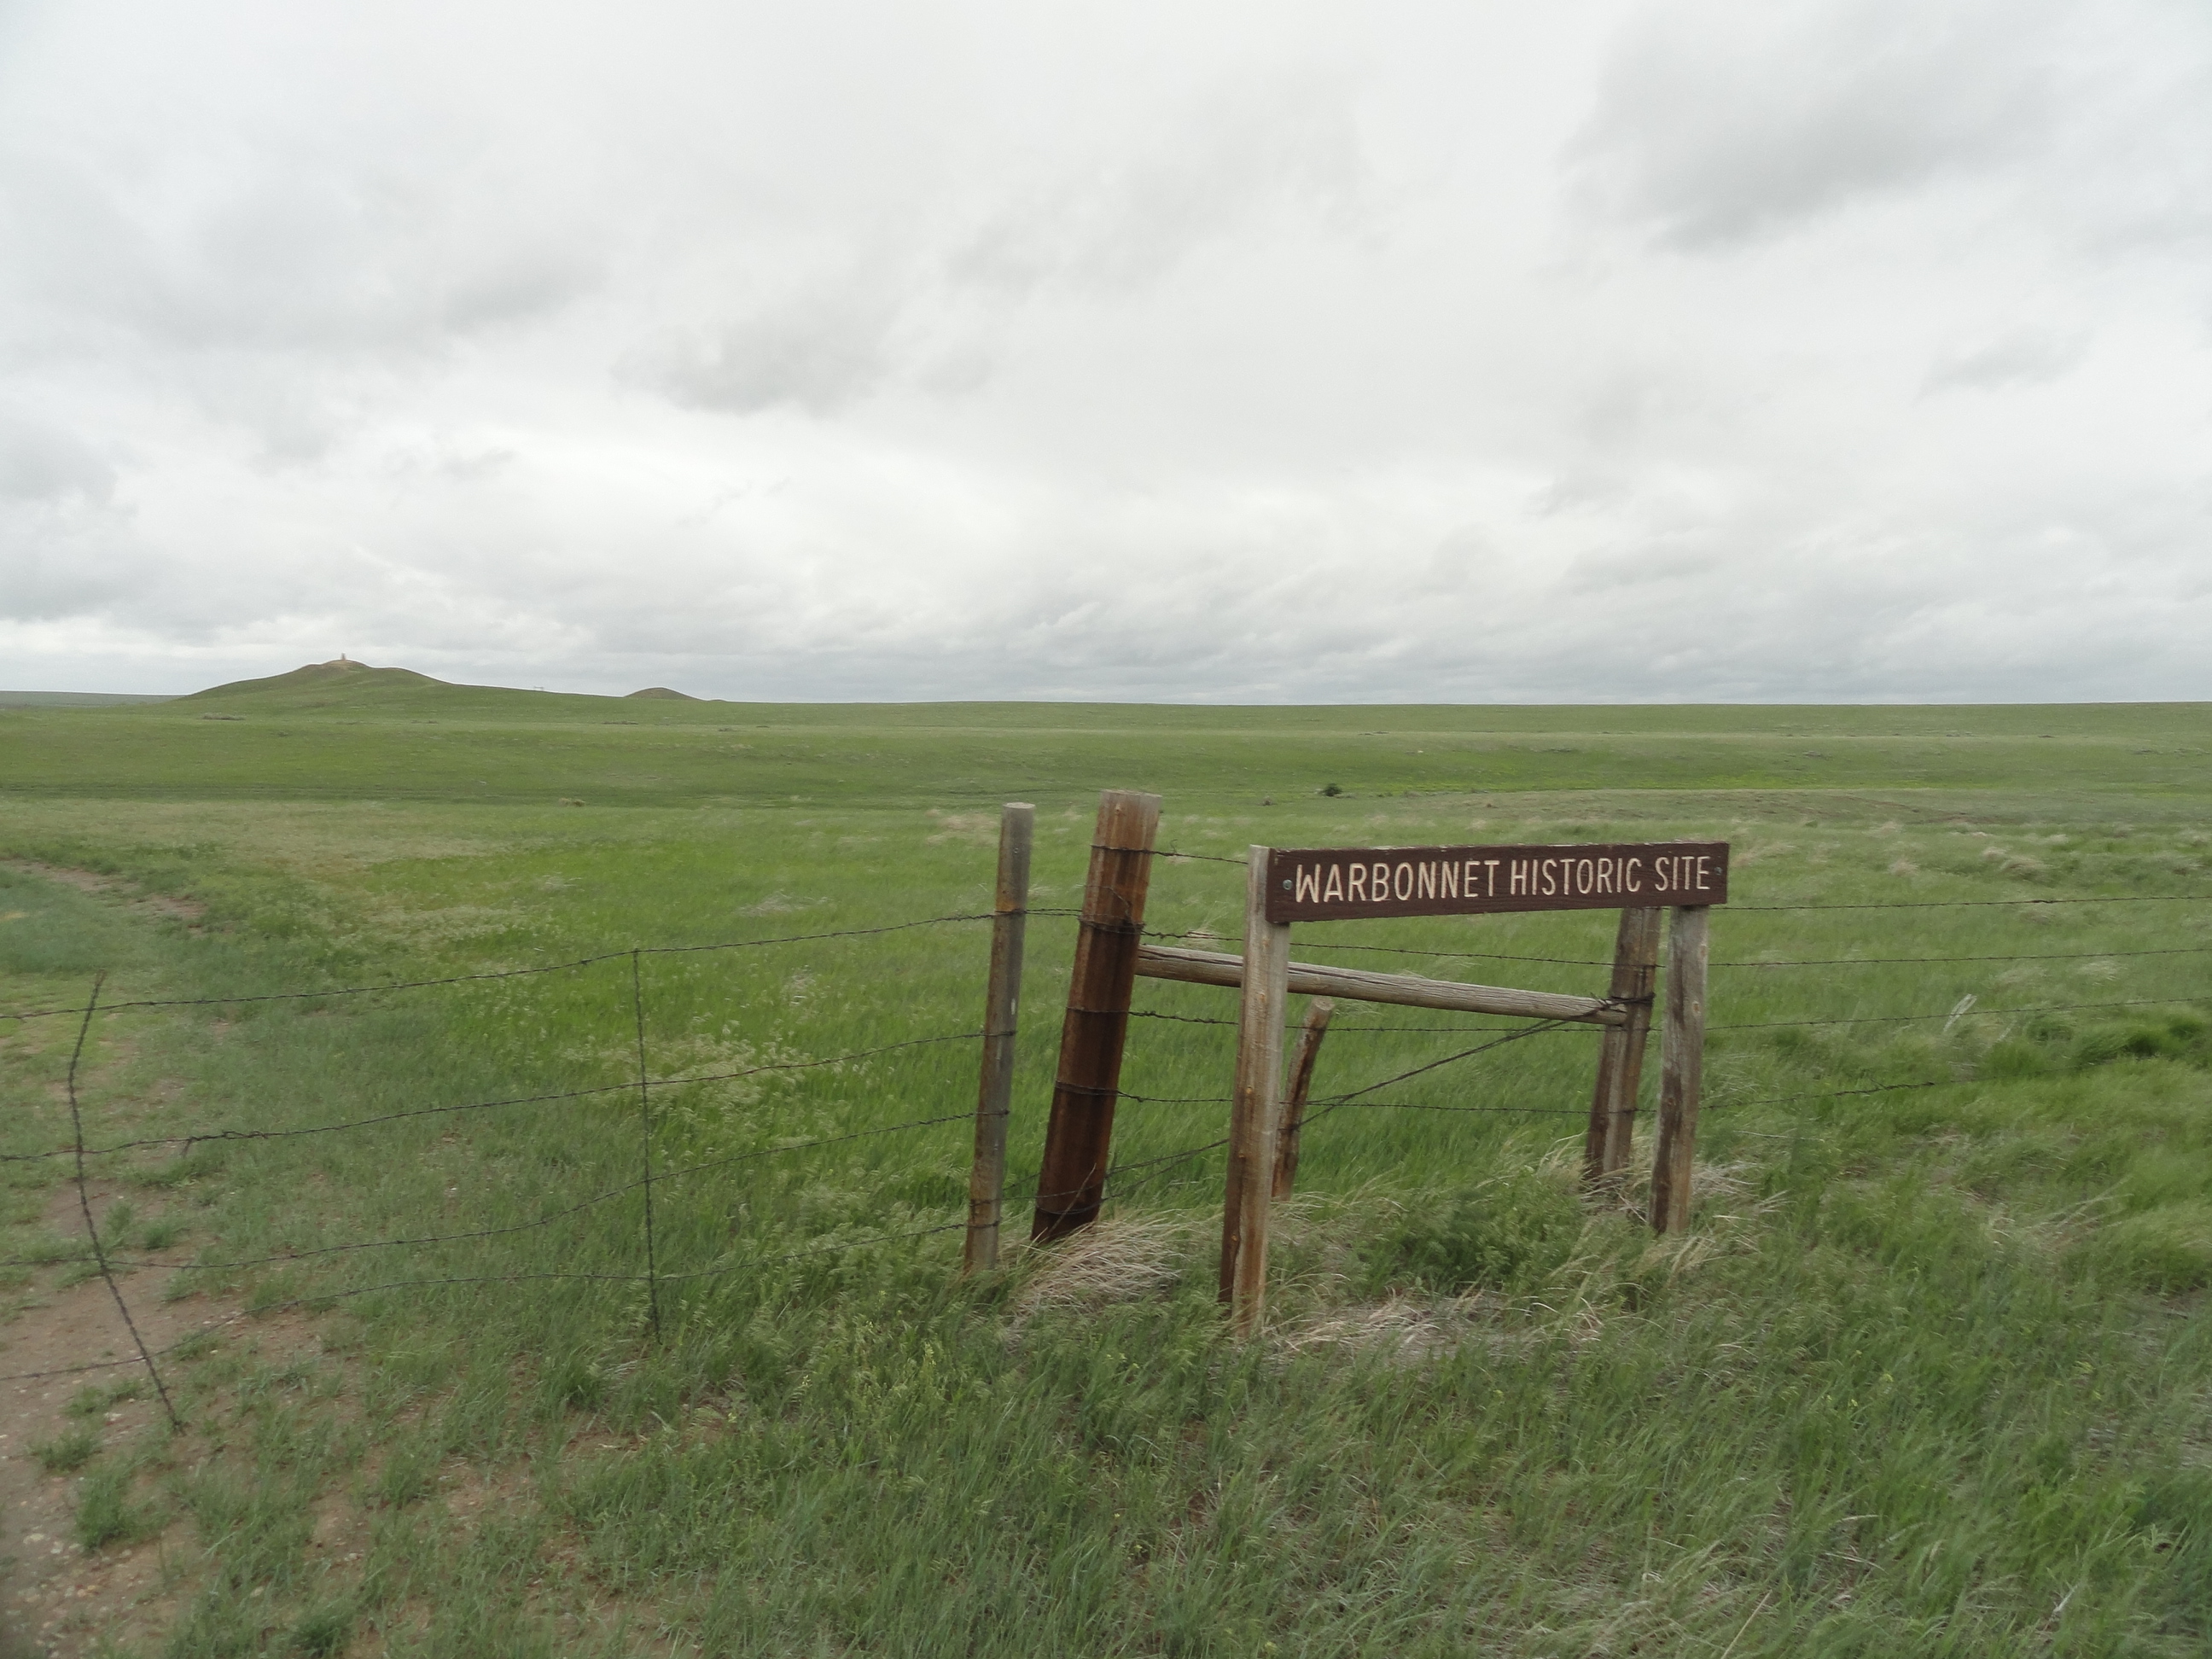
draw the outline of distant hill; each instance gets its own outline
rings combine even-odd
[[[304,665],[284,674],[222,684],[190,695],[178,701],[198,702],[301,690],[423,688],[451,685],[422,674],[398,667],[378,668],[343,657],[328,662]]]
[[[97,708],[161,703],[177,700],[175,694],[156,695],[0,690],[0,708]]]
[[[592,718],[605,720],[619,712],[625,716],[646,716],[652,703],[667,704],[647,719],[652,724],[714,717],[714,704],[661,686],[623,696],[556,692],[451,683],[404,668],[374,666],[343,657],[332,661],[307,665],[283,674],[223,684],[174,700],[180,712],[211,704],[224,714],[287,715],[315,712],[423,719],[481,718],[497,720]]]

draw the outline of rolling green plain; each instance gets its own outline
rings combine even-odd
[[[181,1137],[93,1158],[94,1201],[127,1298],[217,1322],[160,1361],[185,1426],[101,1427],[134,1372],[88,1372],[77,1438],[29,1449],[70,1489],[80,1547],[160,1553],[158,1586],[79,1620],[82,1651],[143,1654],[1965,1654],[2196,1655],[2212,1639],[2212,710],[2200,705],[1867,708],[758,705],[556,696],[320,670],[149,706],[0,708],[0,1152],[67,1148],[70,1054],[83,1005],[137,1003],[90,1020],[78,1085],[90,1143]],[[1212,1294],[1224,1129],[1231,994],[1139,981],[1106,1222],[967,1283],[957,1275],[988,939],[988,907],[999,803],[1035,801],[1040,830],[1009,1174],[1010,1238],[1024,1236],[1097,792],[1158,791],[1164,848],[1148,922],[1236,948],[1247,846],[1723,837],[1734,845],[1733,902],[1717,915],[1697,1218],[1688,1237],[1653,1242],[1638,1186],[1590,1197],[1576,1186],[1592,1033],[1342,1004],[1315,1084],[1322,1101],[1482,1048],[1316,1117],[1278,1236],[1268,1332],[1233,1342]],[[1297,957],[1551,990],[1601,991],[1613,917],[1589,913],[1301,927]],[[0,1371],[40,1310],[94,1286],[67,1158],[6,1163]],[[359,995],[349,987],[498,975]]]

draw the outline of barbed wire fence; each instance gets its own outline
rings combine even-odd
[[[769,1060],[734,1068],[656,1076],[650,1066],[645,960],[858,939],[991,921],[994,912],[963,912],[872,926],[702,945],[635,946],[529,968],[227,996],[102,1000],[106,975],[96,976],[82,1004],[0,1014],[6,1021],[77,1020],[64,1085],[70,1125],[70,1144],[0,1156],[6,1165],[69,1160],[86,1237],[84,1255],[113,1300],[135,1355],[0,1376],[9,1384],[143,1367],[173,1425],[181,1419],[159,1363],[237,1321],[384,1292],[450,1286],[574,1282],[641,1286],[653,1334],[660,1335],[662,1288],[967,1230],[965,1215],[781,1252],[738,1251],[701,1268],[665,1269],[656,1231],[655,1193],[672,1182],[774,1158],[974,1121],[967,1108],[655,1167],[655,1102],[659,1091],[842,1067],[897,1053],[983,1040],[980,1028],[931,1032],[821,1056]],[[550,975],[623,962],[635,1067],[620,1082],[422,1106],[294,1127],[221,1123],[88,1145],[79,1092],[79,1073],[96,1018],[150,1011],[319,1002]],[[491,1227],[402,1233],[228,1259],[179,1261],[116,1252],[97,1224],[91,1194],[93,1162],[166,1146],[186,1158],[196,1146],[229,1142],[278,1141],[356,1133],[400,1122],[634,1096],[639,1127],[637,1176],[524,1220]],[[162,1346],[150,1346],[142,1335],[118,1273],[149,1269],[213,1274],[507,1237],[547,1230],[635,1194],[641,1198],[642,1272],[529,1271],[391,1278],[257,1304]],[[1596,1028],[1552,1019],[1486,1024],[1462,1020],[1443,1024],[1347,1021],[1331,1029],[1344,1035],[1481,1035],[1485,1041],[1310,1103],[1302,1131],[1342,1111],[1382,1110],[1584,1120],[1584,1109],[1377,1098],[1385,1091],[1530,1039]],[[2056,962],[2212,955],[2212,945],[2190,945],[2100,951],[1747,959],[1713,962],[1715,970]],[[1738,912],[1875,911],[2153,903],[2206,905],[2212,895],[2163,895],[1730,906]],[[1120,1200],[1229,1144],[1226,1135],[1108,1167],[1101,1182]],[[1598,969],[1607,960],[1314,940],[1304,948],[1433,959],[1516,961]],[[1712,1103],[1735,1110],[1956,1086],[1961,1078],[1910,1079]],[[1955,1022],[1957,1006],[1944,1011],[1712,1024],[1711,1032]],[[2189,995],[1978,1007],[1972,1012],[2009,1018],[2174,1006]],[[1233,1030],[1237,1020],[1156,1008],[1131,1008],[1131,1018]],[[1227,1106],[1228,1096],[1156,1095],[1116,1091],[1129,1103],[1181,1107]],[[1160,848],[1158,860],[1244,865],[1245,859]],[[46,1267],[70,1257],[0,1258],[0,1267]],[[1214,939],[1212,933],[1142,928],[1144,937]],[[1029,917],[1075,917],[1075,909],[1032,906]],[[1030,1191],[1013,1201],[1033,1203],[1071,1195]]]
[[[6,1012],[0,1019],[15,1024],[73,1018],[77,1025],[64,1082],[70,1129],[68,1144],[0,1154],[0,1164],[67,1164],[86,1240],[82,1253],[0,1258],[0,1267],[25,1268],[84,1262],[103,1283],[129,1335],[131,1356],[0,1375],[0,1382],[20,1383],[135,1368],[145,1370],[173,1425],[182,1419],[159,1362],[238,1320],[374,1294],[452,1285],[574,1282],[638,1285],[645,1291],[649,1328],[660,1334],[662,1287],[965,1228],[963,1219],[884,1231],[791,1252],[742,1251],[704,1268],[669,1271],[661,1259],[654,1195],[675,1182],[770,1159],[972,1121],[973,1109],[935,1113],[656,1167],[654,1099],[665,1091],[842,1068],[888,1055],[981,1041],[977,1028],[937,1031],[823,1054],[656,1076],[649,1062],[645,959],[860,939],[990,920],[989,914],[957,913],[887,924],[696,945],[641,946],[514,969],[230,995],[103,1000],[106,975],[98,975],[82,1004]],[[77,1084],[95,1021],[145,1011],[222,1010],[265,1004],[319,1004],[398,993],[533,979],[621,963],[632,1074],[618,1081],[380,1111],[308,1125],[198,1124],[165,1133],[131,1135],[95,1144],[88,1138]],[[255,1255],[190,1259],[113,1249],[94,1215],[94,1165],[138,1152],[165,1149],[185,1159],[197,1148],[224,1143],[290,1141],[352,1134],[398,1124],[627,1097],[635,1100],[637,1175],[524,1220],[493,1226],[401,1232]],[[253,1306],[158,1348],[144,1340],[119,1275],[137,1269],[210,1274],[331,1262],[341,1258],[461,1244],[543,1231],[634,1195],[641,1200],[640,1272],[541,1271],[396,1276],[362,1285],[335,1286]],[[1073,914],[1040,908],[1032,915]]]

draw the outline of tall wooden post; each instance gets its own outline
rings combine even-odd
[[[1654,1231],[1662,1234],[1686,1228],[1690,1218],[1693,1158],[1700,1100],[1708,959],[1708,907],[1680,908],[1672,912],[1667,963],[1659,1127],[1651,1185],[1650,1215]]]
[[[1656,908],[1624,908],[1619,927],[1608,997],[1626,1005],[1626,1023],[1603,1028],[1585,1148],[1584,1184],[1595,1186],[1625,1171],[1631,1161],[1634,1118],[1650,1024],[1663,914]]]
[[[1316,998],[1309,1004],[1301,1028],[1298,1045],[1292,1062],[1278,1133],[1271,1196],[1277,1200],[1287,1198],[1292,1192],[1300,1155],[1301,1132],[1319,1050],[1335,1008],[1329,998]]]
[[[1009,1123],[1035,818],[1033,805],[1010,802],[1002,808],[989,974],[969,1194],[969,1217],[963,1252],[963,1276],[995,1267],[998,1260],[1006,1146]]]
[[[1130,791],[1109,791],[1101,796],[1083,905],[1032,1228],[1033,1240],[1054,1239],[1090,1224],[1103,1202],[1104,1176],[1109,1164],[1114,1115],[1160,804],[1159,797]]]
[[[1233,1327],[1239,1337],[1255,1335],[1264,1322],[1267,1264],[1289,977],[1291,927],[1267,921],[1267,848],[1251,847],[1236,1074],[1233,1093],[1223,1243],[1222,1280],[1229,1287]]]

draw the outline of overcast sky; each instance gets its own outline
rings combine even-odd
[[[810,3],[0,0],[0,686],[173,691],[348,653],[472,682],[767,698],[1079,697],[1213,701],[2008,700],[2212,698],[2212,18],[2203,0],[1692,0],[1687,3]]]

